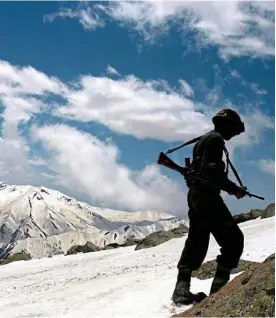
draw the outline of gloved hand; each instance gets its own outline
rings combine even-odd
[[[237,191],[234,195],[235,195],[237,199],[239,199],[243,198],[246,194],[247,187],[245,186],[243,187],[239,187],[238,186]]]

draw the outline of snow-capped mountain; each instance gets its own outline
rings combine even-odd
[[[59,192],[45,187],[21,186],[12,186],[1,183],[0,186],[0,244],[2,245],[0,251],[0,258],[23,250],[29,254],[34,258],[39,258],[67,252],[71,246],[85,244],[88,240],[101,248],[111,243],[124,244],[128,238],[141,239],[153,232],[160,230],[168,230],[176,227],[182,224],[186,225],[185,221],[164,212],[154,211],[145,211],[131,212],[119,211],[90,206],[86,203],[78,201]]]

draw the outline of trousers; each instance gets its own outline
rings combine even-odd
[[[219,193],[190,187],[188,194],[188,203],[189,209],[188,214],[190,223],[188,235],[179,261],[177,266],[179,270],[184,269],[197,270],[203,262],[206,256],[209,246],[210,236],[211,233],[220,247],[220,255],[217,256],[216,260],[218,264],[228,269],[232,269],[237,267],[244,248],[244,237],[242,232],[236,223],[234,219]]]

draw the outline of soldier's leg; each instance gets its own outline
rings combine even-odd
[[[190,224],[187,238],[179,261],[177,267],[180,272],[182,268],[183,269],[187,268],[192,271],[198,269],[203,262],[208,250],[209,243],[210,237],[210,232],[209,227],[206,223],[203,216],[200,216],[198,212],[190,208],[189,212],[189,216]]]
[[[230,278],[230,274],[232,269],[237,267],[244,248],[244,237],[242,232],[236,223],[234,219],[229,210],[221,198],[219,197],[214,205],[211,229],[212,234],[221,248],[220,250],[221,254],[217,256],[217,268],[215,276],[211,287],[210,294],[217,292],[221,288],[228,282]]]
[[[209,243],[210,233],[207,226],[200,217],[197,212],[190,208],[189,213],[190,226],[187,239],[179,261],[177,266],[178,270],[177,282],[173,294],[172,299],[175,303],[188,304],[192,303],[194,301],[200,301],[206,296],[202,294],[197,294],[195,295],[190,292],[190,288],[191,278],[192,271],[198,269],[204,260],[207,253]]]

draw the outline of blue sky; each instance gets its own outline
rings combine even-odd
[[[240,201],[228,196],[223,196],[233,213],[264,206],[274,200],[274,103],[275,99],[274,18],[274,2],[268,2],[205,2],[201,3],[191,2],[166,3],[145,1],[140,3],[134,2],[61,2],[4,2],[0,3],[1,39],[0,62],[0,103],[2,115],[1,163],[0,172],[2,181],[13,184],[44,185],[61,191],[92,204],[127,210],[135,210],[155,208],[167,210],[176,215],[182,215],[187,213],[186,188],[180,175],[155,164],[159,152],[166,150],[212,129],[211,118],[220,108],[229,107],[238,110],[246,123],[246,133],[227,143],[233,160],[249,190],[266,197],[265,202],[247,198]],[[181,165],[185,156],[190,155],[191,151],[190,146],[170,156]]]

